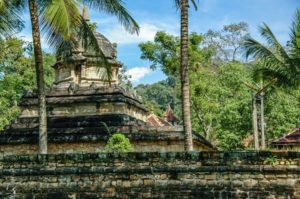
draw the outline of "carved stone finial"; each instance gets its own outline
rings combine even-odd
[[[84,6],[83,10],[83,14],[81,15],[83,15],[83,19],[86,21],[90,21],[90,19],[89,10],[87,6]]]

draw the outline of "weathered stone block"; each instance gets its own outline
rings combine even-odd
[[[154,180],[150,179],[145,179],[144,178],[143,183],[145,186],[150,186],[154,185]]]
[[[244,182],[244,186],[249,187],[254,187],[258,185],[258,181],[253,179],[246,179],[248,180],[244,180],[243,184]]]
[[[216,180],[217,177],[216,174],[208,174],[210,175],[205,175],[205,179],[208,180]]]
[[[125,188],[129,188],[131,186],[131,182],[129,181],[124,181],[123,183],[122,181],[122,186]]]

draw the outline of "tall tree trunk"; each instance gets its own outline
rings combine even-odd
[[[35,0],[29,0],[29,8],[31,20],[32,28],[33,43],[34,49],[35,64],[36,72],[36,77],[38,92],[38,101],[39,123],[39,153],[42,154],[47,154],[47,123],[46,104],[45,91],[44,80],[44,76],[43,61],[41,43],[39,24],[38,13],[36,2]]]
[[[189,83],[188,62],[188,16],[189,0],[181,0],[181,80],[182,102],[182,107],[183,121],[185,136],[185,150],[187,151],[191,151],[193,150],[192,129],[191,125],[190,104],[190,96]]]
[[[264,93],[261,93],[261,108],[260,106],[261,112],[261,149],[264,150],[265,150],[266,146],[265,129],[264,112]]]
[[[258,131],[257,114],[257,109],[256,96],[254,93],[252,103],[252,112],[253,110],[252,114],[253,130],[254,144],[255,150],[259,150],[259,142]]]

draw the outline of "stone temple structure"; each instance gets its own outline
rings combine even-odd
[[[109,137],[112,133],[124,133],[130,140],[136,151],[184,151],[184,136],[182,127],[176,126],[159,127],[151,125],[147,123],[147,118],[150,113],[137,95],[130,91],[121,87],[118,82],[118,72],[122,65],[117,59],[117,55],[116,44],[112,44],[106,37],[99,33],[94,33],[100,47],[108,61],[112,66],[111,80],[109,84],[106,69],[97,65],[97,57],[95,52],[89,48],[85,50],[81,47],[72,48],[68,56],[63,60],[59,52],[57,56],[57,61],[53,66],[56,76],[55,82],[46,95],[47,99],[48,133],[48,153],[90,152],[103,151],[106,143]],[[21,114],[15,122],[6,128],[5,132],[0,132],[0,152],[17,154],[20,153],[37,153],[38,149],[38,111],[37,107],[38,103],[36,92],[29,92],[23,96],[19,105],[21,110]],[[194,137],[194,146],[195,150],[213,150],[212,145],[200,136],[195,134]]]

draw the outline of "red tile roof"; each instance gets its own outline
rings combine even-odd
[[[153,113],[152,113],[148,116],[147,121],[151,126],[156,126],[160,127],[165,126],[173,126],[170,123],[159,117]]]
[[[179,121],[178,120],[178,119],[174,114],[172,109],[170,105],[168,105],[166,112],[164,114],[165,120],[171,123]]]
[[[164,118],[162,118],[158,116],[153,113],[152,113],[148,116],[147,121],[151,126],[156,126],[160,127],[165,126],[171,126],[175,125],[178,120],[178,119],[174,114],[172,109],[170,105],[168,105],[166,112],[164,114]]]
[[[293,130],[292,131],[281,138],[278,139],[272,142],[272,145],[300,145],[300,125],[299,127]]]

